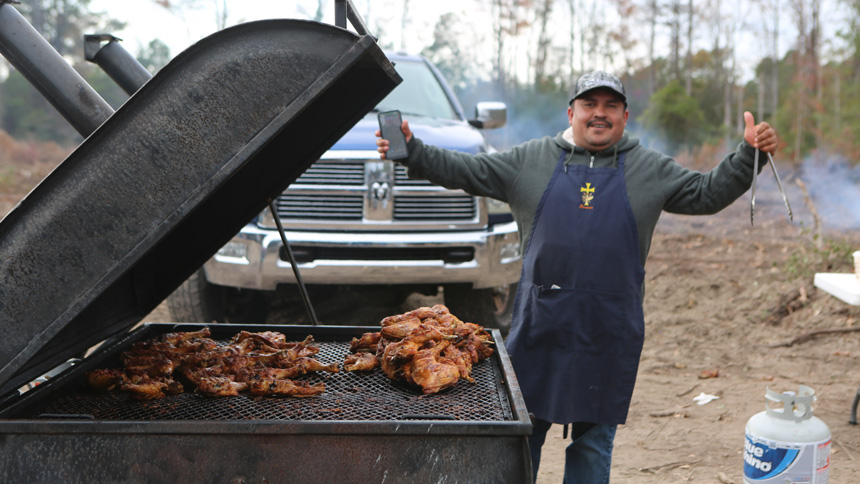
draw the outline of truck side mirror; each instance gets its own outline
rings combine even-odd
[[[501,102],[478,102],[476,106],[476,119],[470,119],[468,124],[480,129],[495,129],[505,126],[507,117],[507,108],[505,103]]]

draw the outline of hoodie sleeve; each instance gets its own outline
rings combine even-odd
[[[509,201],[510,187],[520,171],[525,147],[516,147],[506,152],[494,153],[481,153],[473,155],[424,144],[421,140],[413,137],[408,144],[410,156],[403,164],[408,167],[409,178],[424,178],[432,182],[450,189],[461,189],[474,195],[491,197],[505,202]]]
[[[755,149],[743,140],[734,152],[728,155],[711,171],[703,173],[684,168],[669,158],[665,158],[662,163],[660,177],[666,181],[663,192],[665,201],[663,209],[672,213],[698,215],[713,214],[727,207],[747,191],[751,186]],[[759,160],[759,172],[766,160],[766,154],[761,154]]]

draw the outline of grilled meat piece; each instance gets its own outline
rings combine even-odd
[[[134,375],[128,380],[123,383],[120,388],[124,391],[131,393],[132,397],[138,400],[151,400],[163,398],[166,394],[178,394],[183,392],[184,388],[180,383],[168,378],[151,378],[147,375]]]
[[[370,371],[380,366],[379,358],[373,353],[362,352],[362,353],[351,354],[346,357],[343,365],[345,371]]]
[[[383,328],[392,324],[415,318],[422,320],[429,318],[434,318],[437,316],[450,313],[447,307],[441,304],[437,304],[432,307],[421,307],[403,314],[386,317],[381,321],[381,325]]]
[[[465,353],[455,346],[449,346],[443,350],[442,355],[447,361],[457,366],[460,374],[460,377],[465,379],[471,383],[475,383],[475,379],[471,377],[471,371],[473,363],[469,354]]]
[[[366,333],[359,339],[352,339],[351,350],[354,354],[348,355],[344,362],[344,370],[355,371],[366,368],[370,370],[378,364],[385,375],[391,380],[401,380],[420,386],[424,393],[435,393],[456,384],[460,377],[474,383],[471,373],[473,364],[494,354],[492,336],[480,325],[464,322],[455,316],[442,304],[431,307],[423,307],[404,313],[383,318],[380,333]],[[372,342],[378,338],[374,355],[369,355],[373,352]]]
[[[269,331],[265,332],[251,333],[246,331],[242,331],[232,338],[233,345],[243,343],[251,347],[258,352],[273,352],[278,350],[285,349],[289,347],[286,341],[286,336],[281,333]],[[264,348],[271,348],[271,351],[263,351]]]
[[[425,394],[437,393],[442,390],[456,384],[460,376],[460,371],[456,364],[445,358],[439,358],[440,354],[450,345],[450,341],[443,341],[431,348],[419,350],[410,363],[409,380],[413,383],[421,387]]]
[[[350,350],[353,354],[359,351],[368,351],[375,352],[381,338],[381,332],[368,332],[363,334],[360,338],[353,338],[350,344]]]
[[[85,373],[85,377],[90,387],[99,390],[110,390],[120,385],[127,380],[127,376],[122,370],[112,369],[97,369]]]
[[[170,344],[175,345],[187,341],[200,338],[207,338],[211,336],[211,333],[208,327],[206,327],[194,332],[183,332],[167,333],[162,336],[161,340]]]
[[[236,382],[225,376],[207,376],[198,379],[196,391],[211,396],[237,396],[240,391],[244,391],[248,389],[248,384],[244,382]]]
[[[121,355],[123,370],[96,370],[86,373],[86,379],[91,387],[105,390],[117,388],[129,392],[136,399],[149,400],[184,392],[182,384],[168,377],[177,371],[202,394],[216,396],[236,395],[248,389],[248,381],[280,381],[318,371],[339,372],[338,364],[325,364],[310,357],[319,352],[319,348],[313,345],[313,338],[310,334],[302,342],[288,343],[284,334],[270,331],[257,333],[241,332],[233,337],[228,345],[219,347],[217,342],[209,339],[209,328],[200,331],[168,334],[137,343]],[[261,394],[296,394],[300,396],[310,396],[320,393],[325,386],[310,387],[303,384],[293,384],[290,388],[283,383],[279,383]]]
[[[380,332],[382,336],[391,339],[402,339],[408,335],[420,325],[423,322],[417,318],[411,318],[391,324],[390,325],[382,327]]]
[[[248,384],[250,392],[255,395],[274,395],[289,396],[301,398],[318,395],[324,392],[325,388],[324,382],[313,385],[303,382],[297,382],[287,379],[260,379],[262,380],[253,381]]]
[[[124,366],[127,371],[136,372],[145,372],[151,375],[158,376],[171,376],[176,368],[173,360],[161,355],[153,356],[130,356],[124,359]]]

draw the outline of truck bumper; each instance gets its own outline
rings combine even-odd
[[[396,285],[470,283],[475,288],[495,287],[516,282],[520,277],[522,259],[516,222],[494,225],[491,231],[471,231],[438,233],[334,233],[285,231],[287,239],[293,248],[300,247],[324,255],[298,264],[301,277],[306,284],[332,285],[337,284],[392,284]],[[283,256],[282,243],[278,232],[248,225],[203,266],[209,282],[220,285],[261,290],[274,290],[280,284],[294,284],[296,280],[287,257]],[[443,257],[417,259],[404,256],[412,250],[425,253],[443,253],[449,248],[461,255],[464,249],[472,255],[471,260],[452,261]],[[343,257],[333,258],[331,254],[349,253],[357,248],[375,254],[373,258],[364,259]],[[386,252],[392,253],[393,258],[386,258]],[[297,258],[302,261],[303,251]]]

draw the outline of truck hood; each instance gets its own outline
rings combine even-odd
[[[405,115],[402,117],[408,121],[411,129],[416,137],[420,138],[424,143],[462,152],[477,153],[486,151],[486,142],[478,130],[464,121],[451,120]],[[376,142],[375,132],[379,127],[375,111],[371,113],[354,126],[351,130],[336,143],[330,150],[376,150]]]

